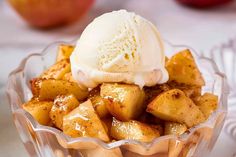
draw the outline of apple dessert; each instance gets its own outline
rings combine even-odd
[[[41,125],[45,125],[57,128],[70,137],[87,137],[98,138],[105,142],[111,142],[115,140],[130,139],[137,140],[143,142],[150,142],[157,137],[172,134],[179,135],[183,134],[189,129],[207,120],[210,115],[217,109],[218,97],[210,93],[202,93],[202,88],[205,82],[190,50],[186,49],[179,52],[169,58],[165,56],[163,43],[155,26],[147,20],[133,13],[130,13],[124,10],[103,14],[88,25],[82,34],[76,45],[60,45],[57,54],[56,62],[39,76],[30,82],[33,95],[32,99],[21,106],[32,115]]]

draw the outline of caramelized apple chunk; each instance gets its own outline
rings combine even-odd
[[[203,114],[190,98],[187,97],[184,92],[178,89],[173,89],[158,95],[149,105],[148,103],[147,109],[146,111],[161,119],[168,121],[171,121],[180,123],[185,124],[189,127],[192,127],[204,121],[205,119]]]
[[[105,83],[101,85],[101,89],[100,94],[102,98],[106,101],[106,106],[109,112],[115,117],[120,120],[126,121],[137,118],[142,112],[143,111],[145,107],[144,103],[145,95],[144,91],[139,88],[138,86],[134,85],[125,84],[111,83]]]
[[[158,130],[151,126],[147,124],[139,122],[140,121],[131,120],[126,122],[122,122],[113,118],[113,120],[111,130],[111,136],[117,140],[127,139],[131,139],[140,141],[145,142],[150,142],[154,139],[160,136],[160,134]]]
[[[71,67],[69,59],[66,59],[62,60],[58,62],[53,65],[48,69],[43,72],[40,76],[40,78],[47,79],[62,79],[65,74],[69,72],[70,72],[71,68],[70,69],[70,65]]]
[[[54,103],[51,109],[50,113],[50,117],[53,123],[56,127],[61,129],[62,131],[63,123],[63,117],[78,106],[79,106],[79,102],[78,101],[74,95],[70,94],[71,95],[60,95],[55,98]]]
[[[187,85],[200,87],[204,85],[205,84],[204,80],[190,51],[191,50],[186,49],[176,54],[169,59],[166,64],[166,68],[169,74],[169,82],[175,82],[179,84],[182,84]]]
[[[172,135],[172,134],[176,135],[180,135],[187,131],[187,126],[184,124],[182,124],[174,122],[165,122],[164,134],[167,135]]]
[[[57,58],[56,60],[57,62],[65,59],[69,59],[71,54],[72,54],[73,50],[74,50],[74,46],[72,45],[61,44],[60,46],[59,44]]]
[[[217,109],[218,101],[218,97],[215,95],[210,93],[206,93],[200,97],[199,98],[196,102],[196,104],[200,109],[202,111],[206,118],[208,118],[212,112],[213,112]]]
[[[109,141],[109,137],[104,126],[102,122],[96,113],[94,109],[90,100],[87,101],[81,104],[76,108],[73,110],[68,114],[64,116],[63,121],[63,132],[68,135],[72,137],[91,137],[98,138],[102,140],[107,142]]]
[[[80,88],[77,83],[73,82],[69,82],[64,80],[46,79],[33,79],[31,82],[31,86],[32,92],[34,96],[39,98],[39,100],[52,100],[52,101],[59,95],[73,94],[78,100],[82,100],[86,98],[88,94],[88,90]]]
[[[42,125],[49,125],[51,122],[49,115],[49,113],[53,105],[53,102],[51,101],[40,101],[36,99],[33,99],[31,100],[26,103],[22,105],[23,109],[30,113],[38,122],[39,123]]]
[[[89,98],[91,101],[95,110],[100,118],[104,118],[109,116],[110,114],[106,106],[107,101],[103,99],[100,95],[100,87],[98,87],[89,92]]]

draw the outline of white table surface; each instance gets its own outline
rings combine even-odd
[[[208,10],[200,10],[187,8],[177,4],[172,0],[121,0],[117,1],[103,0],[98,0],[89,14],[82,21],[71,26],[48,31],[37,30],[28,26],[9,8],[5,2],[0,0],[0,73],[1,71],[0,80],[0,156],[5,157],[14,157],[12,156],[25,157],[27,155],[21,143],[14,126],[12,120],[9,107],[4,94],[4,87],[6,83],[9,72],[15,68],[19,64],[20,60],[30,53],[39,51],[48,44],[54,41],[69,41],[77,38],[84,26],[96,16],[108,11],[120,9],[126,9],[130,11],[133,11],[149,19],[156,24],[163,37],[173,43],[188,45],[199,51],[207,52],[214,46],[227,41],[227,40],[236,36],[236,1],[232,4]],[[232,139],[223,133],[222,133],[212,153],[211,157],[233,157],[232,153],[236,146]]]

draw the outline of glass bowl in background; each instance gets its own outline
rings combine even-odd
[[[205,56],[213,59],[216,63],[219,68],[220,71],[224,72],[227,77],[227,78],[229,85],[230,94],[228,100],[228,112],[227,117],[224,128],[224,132],[228,135],[230,139],[234,140],[234,144],[236,145],[236,88],[235,90],[236,84],[236,38],[232,38],[226,42],[216,46],[212,48],[210,52],[208,53],[202,53],[201,56]]]
[[[224,74],[220,73],[215,63],[210,59],[198,56],[196,52],[190,48],[185,46],[176,46],[165,42],[166,55],[171,56],[180,50],[188,48],[191,50],[194,56],[206,82],[206,84],[203,88],[203,92],[209,92],[218,95],[219,101],[219,107],[209,118],[206,122],[200,124],[192,128],[187,132],[180,136],[172,135],[158,137],[149,143],[140,142],[135,140],[121,140],[110,143],[106,143],[98,139],[94,138],[81,137],[77,138],[72,138],[66,135],[61,131],[55,128],[41,125],[27,112],[22,108],[22,104],[27,101],[32,97],[29,81],[33,78],[38,76],[46,69],[55,62],[55,60],[57,53],[57,48],[59,44],[67,44],[69,43],[58,42],[50,45],[44,49],[42,53],[32,54],[23,60],[18,68],[10,74],[7,87],[7,92],[15,124],[24,145],[30,156],[35,157],[107,157],[141,157],[145,156],[152,157],[165,157],[206,156],[212,149],[216,141],[223,126],[227,111],[227,104],[228,88]]]

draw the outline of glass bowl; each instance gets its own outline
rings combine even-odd
[[[236,157],[236,152],[235,148],[236,144],[236,88],[235,90],[236,82],[236,63],[235,65],[236,59],[236,38],[234,37],[222,43],[216,45],[209,50],[211,51],[202,51],[200,56],[204,56],[213,59],[217,65],[220,71],[222,71],[226,75],[229,86],[230,93],[228,99],[228,110],[226,119],[221,133],[217,143],[216,143],[211,156],[218,157],[226,156],[229,157]],[[224,145],[228,145],[225,148]]]
[[[219,107],[209,118],[206,122],[199,124],[180,136],[173,135],[163,136],[155,139],[149,143],[140,142],[135,140],[123,140],[107,143],[95,138],[88,138],[82,137],[76,138],[72,138],[66,135],[61,131],[52,127],[40,125],[29,113],[22,109],[22,104],[27,101],[32,97],[29,81],[33,78],[39,76],[39,74],[55,62],[58,44],[75,44],[71,43],[57,42],[50,45],[40,53],[30,55],[22,61],[19,67],[10,74],[7,86],[7,92],[15,124],[20,136],[29,155],[33,157],[106,157],[141,157],[145,156],[152,157],[179,157],[192,156],[196,157],[205,156],[211,151],[218,137],[224,123],[227,111],[228,88],[225,76],[218,69],[215,63],[209,58],[199,56],[194,50],[186,46],[178,46],[165,42],[165,50],[167,56],[171,56],[180,50],[188,48],[191,50],[201,71],[206,82],[206,86],[203,87],[203,92],[210,92],[219,96]]]

